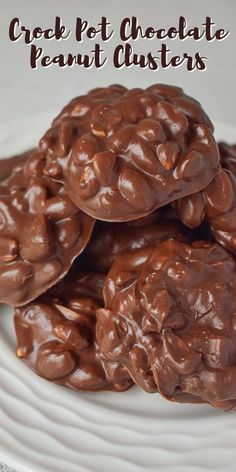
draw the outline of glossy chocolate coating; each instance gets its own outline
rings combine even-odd
[[[11,174],[7,171],[3,176],[9,178],[1,180],[0,189],[0,302],[16,306],[23,305],[41,294],[66,275],[74,260],[83,250],[90,238],[94,223],[93,219],[77,208],[69,198],[61,184],[50,181],[47,177],[41,175],[40,169],[36,172],[35,167],[33,178],[31,169],[34,158],[34,150],[11,160],[7,167],[14,166]]]
[[[187,226],[193,228],[200,224],[205,219],[209,224],[214,238],[222,245],[235,254],[236,252],[236,146],[231,146],[224,143],[219,143],[221,162],[221,166],[218,173],[214,179],[205,190],[184,198],[177,202],[178,213],[181,219]]]
[[[78,272],[75,268],[64,280],[45,295],[25,306],[16,309],[15,325],[18,342],[17,356],[25,361],[29,367],[42,377],[53,382],[63,384],[73,389],[93,391],[102,390],[112,390],[123,391],[131,386],[132,382],[126,369],[117,363],[102,361],[99,356],[99,350],[95,339],[96,311],[102,304],[102,291],[104,278],[102,274]]]
[[[97,270],[107,273],[116,257],[123,254],[143,248],[151,248],[155,246],[157,242],[172,238],[179,241],[188,242],[197,239],[195,232],[190,230],[177,219],[176,213],[172,213],[170,208],[166,208],[165,210],[156,214],[152,214],[145,218],[126,223],[119,223],[97,222],[91,239],[82,255],[82,259],[85,267],[91,270]]]
[[[124,256],[117,257],[105,282],[104,295],[106,308],[98,310],[97,337],[100,348],[105,358],[121,363],[126,366],[133,380],[148,392],[158,392],[171,401],[208,402],[216,407],[227,409],[236,408],[236,328],[235,317],[236,295],[236,266],[234,258],[219,245],[205,242],[195,242],[190,245],[170,240],[157,244],[155,249],[140,250]]]
[[[218,149],[212,133],[212,124],[198,102],[184,94],[182,89],[167,85],[154,85],[145,89],[127,89],[117,84],[109,87],[92,90],[87,95],[75,98],[62,111],[40,142],[38,160],[43,159],[45,174],[55,180],[64,182],[70,197],[79,208],[97,219],[116,222],[130,221],[148,214],[172,201],[203,189],[208,185],[217,173],[219,157]]]
[[[1,182],[8,178],[14,169],[21,168],[22,164],[24,164],[26,161],[30,156],[34,150],[29,150],[21,154],[12,156],[12,157],[0,159],[0,180]]]

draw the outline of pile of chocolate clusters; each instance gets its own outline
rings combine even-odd
[[[184,94],[181,88],[165,85],[154,85],[146,89],[127,89],[116,84],[106,88],[99,88],[72,100],[56,118],[35,149],[1,162],[0,211],[0,302],[15,306],[15,325],[18,342],[17,353],[36,373],[48,380],[79,390],[110,390],[123,391],[135,384],[150,393],[157,392],[170,400],[182,402],[207,402],[224,410],[236,407],[236,146],[216,143],[211,122],[197,101]]]

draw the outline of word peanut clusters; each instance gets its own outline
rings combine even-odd
[[[222,41],[228,37],[229,32],[223,28],[217,28],[211,17],[207,16],[201,26],[189,27],[186,18],[180,16],[176,25],[167,28],[152,26],[143,26],[135,16],[125,18],[121,21],[118,32],[114,29],[110,21],[104,15],[96,25],[91,25],[88,21],[77,16],[73,30],[64,25],[62,18],[56,15],[53,27],[36,26],[32,28],[25,26],[19,18],[13,18],[9,26],[9,37],[12,42],[23,41],[30,49],[30,68],[35,69],[41,67],[46,68],[53,65],[61,68],[78,66],[87,69],[94,67],[98,69],[104,67],[107,63],[112,61],[113,67],[120,69],[124,67],[137,67],[154,71],[161,69],[174,68],[185,66],[188,71],[198,70],[205,71],[207,58],[200,53],[199,48],[192,55],[186,51],[174,55],[169,46],[170,42],[176,40],[182,42],[188,39],[198,42],[204,40],[210,43],[214,41]],[[70,39],[72,46],[74,41],[75,45],[79,44],[82,51],[83,43],[91,42],[93,46],[89,53],[80,51],[64,53],[59,53],[54,56],[47,54],[45,48],[37,45],[40,40],[49,41],[65,41]],[[138,53],[138,47],[132,43],[138,39],[156,45],[145,53]],[[106,51],[106,45],[112,39],[118,39],[111,52]]]

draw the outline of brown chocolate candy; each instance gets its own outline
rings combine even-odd
[[[224,143],[219,144],[221,160],[221,166],[217,175],[205,190],[186,197],[177,202],[178,213],[182,221],[188,226],[193,228],[201,224],[204,219],[209,223],[214,238],[222,245],[234,253],[236,253],[236,147],[228,145]]]
[[[22,164],[24,164],[31,155],[34,150],[29,150],[19,155],[15,155],[11,157],[7,158],[0,159],[0,182],[4,181],[5,180],[9,177],[13,170],[14,168],[16,173],[16,169],[21,168]]]
[[[41,174],[39,169],[32,178],[31,166],[35,151],[30,152],[30,160],[23,163],[25,155],[19,157],[20,164],[16,165],[16,157],[13,161],[14,167],[9,177],[1,182],[0,189],[0,302],[16,306],[23,305],[41,294],[66,275],[74,260],[83,250],[90,238],[94,223],[93,219],[78,209],[70,199],[61,184],[53,182]],[[25,156],[29,158],[29,152]]]
[[[170,240],[157,244],[155,249],[140,250],[117,258],[113,265],[105,283],[104,295],[106,308],[98,310],[97,337],[100,348],[105,358],[111,361],[120,362],[127,368],[134,381],[148,392],[157,391],[171,401],[208,402],[216,407],[227,409],[236,407],[236,328],[235,317],[236,295],[236,264],[233,257],[218,245],[205,242],[195,242],[191,245]]]
[[[212,134],[213,126],[198,102],[184,94],[182,89],[166,85],[154,85],[145,89],[127,89],[117,84],[109,87],[92,90],[87,95],[75,98],[65,107],[41,140],[39,146],[38,161],[44,160],[44,173],[52,179],[63,182],[71,198],[79,208],[97,219],[116,222],[133,220],[148,214],[172,201],[203,189],[208,185],[217,173],[219,157],[218,149]]]
[[[172,213],[170,208],[166,208],[160,213],[152,214],[145,218],[126,223],[119,223],[97,222],[91,239],[82,255],[82,259],[85,267],[91,270],[97,270],[107,273],[116,257],[123,254],[143,248],[150,248],[155,246],[157,242],[172,238],[179,241],[189,242],[197,238],[197,234],[186,227],[177,219],[177,215]],[[205,236],[205,232],[202,234]]]
[[[16,309],[15,325],[18,342],[17,356],[23,359],[31,369],[44,378],[55,383],[63,384],[73,389],[93,391],[102,390],[112,390],[123,391],[130,387],[132,382],[126,369],[117,363],[107,362],[100,359],[98,347],[95,339],[96,311],[102,304],[102,290],[104,279],[102,274],[78,272],[74,270],[61,283],[46,294],[26,306]]]

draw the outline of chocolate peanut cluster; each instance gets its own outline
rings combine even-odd
[[[134,381],[148,392],[158,392],[167,398],[174,401],[208,402],[217,407],[226,409],[236,407],[236,335],[235,314],[236,292],[236,263],[232,256],[216,244],[196,241],[190,245],[172,240],[168,240],[157,245],[154,249],[140,250],[131,254],[117,257],[106,279],[104,294],[106,309],[98,309],[97,339],[103,356],[111,361],[120,362],[126,367]]]
[[[17,337],[17,356],[41,377],[77,390],[108,390],[123,391],[135,384],[150,393],[158,393],[170,400],[184,402],[205,402],[222,409],[236,408],[236,261],[236,145],[215,142],[212,123],[198,102],[185,94],[179,87],[157,84],[144,89],[138,88],[129,90],[119,84],[96,89],[74,99],[61,111],[34,149],[0,163],[0,301],[15,306],[15,325]]]
[[[34,150],[13,159],[9,164],[14,166],[9,176],[0,182],[0,302],[16,306],[23,305],[43,293],[66,275],[75,259],[82,251],[90,238],[95,221],[76,207],[71,200],[61,184],[50,181],[41,172],[31,174],[31,162],[34,155]]]
[[[216,176],[206,189],[179,200],[177,206],[179,215],[184,224],[192,228],[197,227],[204,219],[209,223],[213,235],[218,242],[236,255],[236,146],[230,146],[224,143],[219,143],[219,147],[221,160],[221,165],[219,171]]]
[[[169,208],[164,211],[152,214],[153,218],[151,220],[150,215],[145,219],[141,219],[126,223],[119,223],[97,222],[93,232],[92,238],[83,253],[82,258],[86,268],[96,270],[107,273],[117,256],[141,248],[145,248],[154,247],[159,242],[170,238],[181,241],[190,241],[196,238],[198,230],[192,231],[181,223],[174,213]],[[200,232],[202,235],[206,232],[207,228],[201,225]]]
[[[47,294],[25,306],[16,309],[15,324],[18,341],[17,356],[24,359],[31,369],[47,380],[66,385],[74,389],[91,391],[104,390],[115,390],[120,391],[125,390],[132,385],[132,381],[127,371],[121,364],[104,361],[100,358],[100,352],[95,338],[96,316],[97,309],[102,306],[102,292],[104,275],[92,272],[88,273],[80,271],[78,267],[74,269],[58,286],[50,290]]]
[[[212,133],[212,124],[198,102],[185,95],[180,88],[162,85],[152,86],[146,89],[127,89],[117,85],[106,88],[95,89],[86,95],[74,99],[65,107],[41,140],[39,147],[45,161],[44,174],[51,178],[63,182],[71,198],[77,206],[95,218],[107,221],[129,221],[150,213],[176,199],[189,195],[206,187],[217,173],[219,157],[218,149]]]

